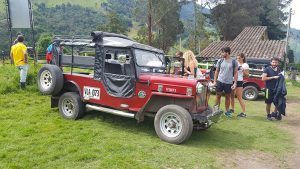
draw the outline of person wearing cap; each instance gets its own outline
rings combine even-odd
[[[10,56],[15,66],[19,69],[20,73],[20,86],[23,90],[25,88],[26,84],[26,80],[28,69],[28,59],[27,48],[25,44],[23,43],[24,41],[24,37],[21,35],[19,35],[17,39],[18,42],[14,45],[11,47],[11,51]]]

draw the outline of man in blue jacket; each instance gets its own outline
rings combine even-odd
[[[279,76],[280,70],[278,66],[279,64],[279,59],[274,57],[274,58],[271,59],[271,64],[270,66],[265,68],[262,75],[262,80],[265,81],[266,85],[266,101],[265,99],[266,107],[267,119],[270,120],[272,120],[272,116],[270,112],[272,102],[273,103],[274,103],[274,99],[276,92],[276,86]],[[277,110],[277,109],[276,106],[274,111],[276,114]]]

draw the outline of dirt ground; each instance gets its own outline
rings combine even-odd
[[[287,110],[289,113],[289,114],[285,119],[286,123],[282,123],[282,128],[286,129],[289,132],[294,136],[295,151],[291,154],[287,155],[285,159],[287,163],[289,168],[295,169],[299,169],[300,167],[300,109],[299,111],[300,105],[300,100],[292,100],[287,103]]]
[[[276,159],[273,155],[262,152],[256,151],[241,152],[239,151],[228,152],[221,154],[219,159],[224,168],[248,169],[254,169],[252,168],[261,169],[279,169],[283,168],[292,169],[300,169],[300,109],[299,111],[300,105],[300,100],[292,100],[287,102],[287,108],[288,116],[284,117],[282,122],[279,127],[291,133],[294,138],[295,149],[292,153],[284,155],[283,159],[273,160]],[[229,156],[232,158],[225,158],[227,159],[221,158],[225,156]]]

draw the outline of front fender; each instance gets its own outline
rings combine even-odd
[[[144,121],[144,114],[145,112],[149,112],[155,114],[160,108],[166,106],[164,105],[174,104],[182,107],[186,109],[190,112],[194,109],[195,109],[194,98],[194,96],[181,95],[177,94],[166,93],[156,92],[152,92],[151,95],[144,106],[136,113],[135,118],[139,122],[140,122]]]

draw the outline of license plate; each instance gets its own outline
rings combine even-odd
[[[84,86],[83,91],[83,96],[85,100],[93,99],[100,100],[100,88],[96,88],[92,87]]]

